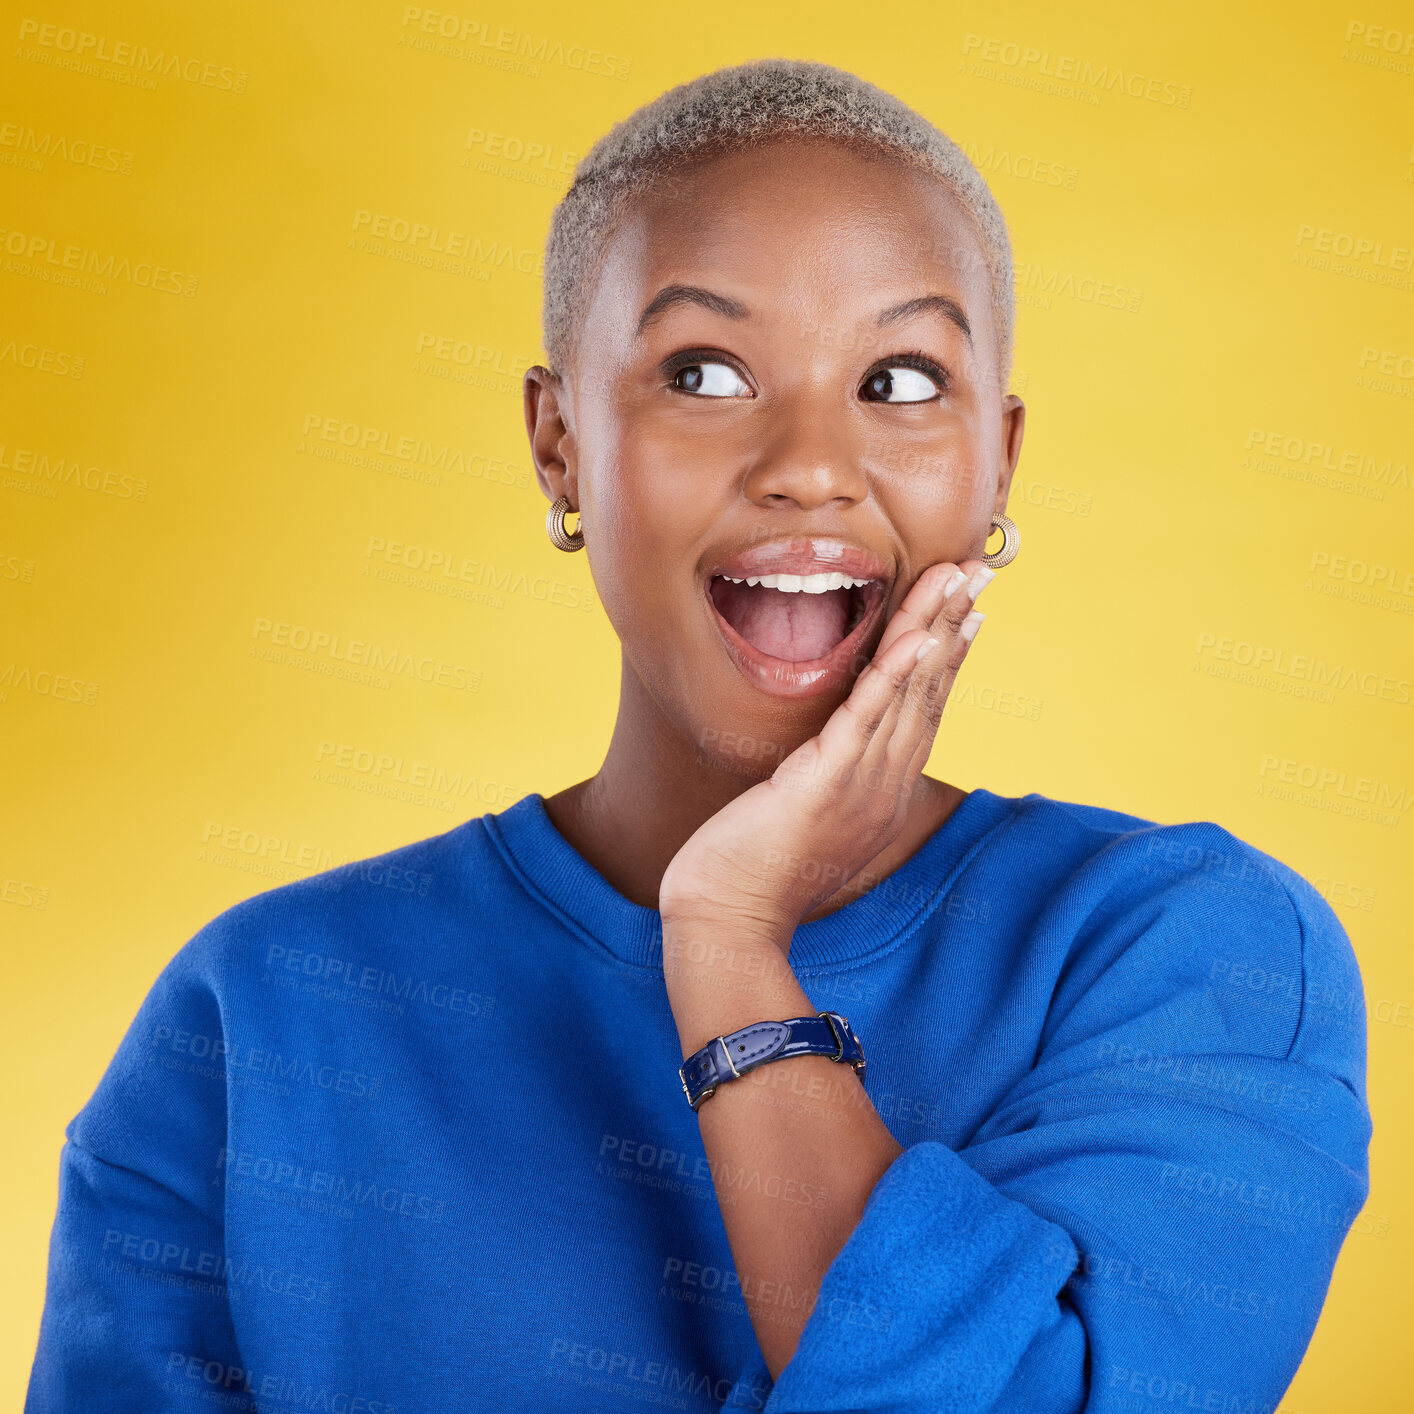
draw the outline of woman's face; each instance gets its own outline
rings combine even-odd
[[[542,488],[579,508],[593,580],[632,669],[661,712],[700,752],[722,766],[768,775],[783,756],[820,729],[871,656],[894,609],[927,566],[981,555],[994,512],[1003,509],[1021,443],[1024,407],[999,387],[997,340],[982,249],[962,208],[938,178],[828,142],[784,139],[697,161],[632,210],[611,241],[563,387],[536,370],[527,377],[526,408]]]

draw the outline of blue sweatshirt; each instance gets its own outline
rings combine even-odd
[[[660,914],[623,898],[558,835],[538,794],[436,836],[259,894],[223,912],[181,947],[154,984],[94,1094],[66,1130],[42,1324],[27,1414],[242,1410],[273,1414],[421,1414],[439,1411],[977,1411],[1267,1414],[1276,1407],[1312,1336],[1340,1246],[1368,1194],[1364,1006],[1357,964],[1341,924],[1311,884],[1212,822],[1167,826],[1097,807],[975,790],[905,865],[841,909],[796,930],[789,959],[813,1005],[848,1016],[866,1049],[865,1091],[904,1151],[879,1181],[856,1228],[828,1270],[793,1359],[772,1385],[743,1298],[809,1311],[809,1295],[776,1284],[742,1293],[715,1194],[775,1180],[711,1168],[677,1074],[682,1049],[663,987]],[[820,1204],[811,1185],[776,1183],[781,1203]],[[811,1084],[784,1062],[782,1084]]]

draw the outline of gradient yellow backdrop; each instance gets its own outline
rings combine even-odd
[[[4,942],[5,1137],[0,1405],[19,1408],[36,1341],[63,1126],[86,1101],[156,973],[197,927],[251,892],[435,833],[536,790],[550,794],[596,769],[616,711],[618,655],[585,561],[551,548],[522,425],[519,374],[539,358],[540,263],[548,218],[577,160],[611,124],[667,87],[724,64],[771,55],[831,61],[894,91],[967,147],[1009,217],[1018,265],[1017,390],[1030,409],[1013,502],[1023,550],[989,594],[989,620],[954,692],[929,769],[959,784],[1101,804],[1158,820],[1216,820],[1315,881],[1351,933],[1368,1005],[1373,1184],[1283,1414],[1403,1410],[1409,1395],[1408,1283],[1414,1240],[1408,1111],[1414,1068],[1414,972],[1409,945],[1414,785],[1414,455],[1414,12],[1387,2],[1187,6],[1146,17],[1121,4],[862,7],[846,3],[508,7],[458,0],[442,11],[391,3],[191,6],[23,1],[0,10],[0,921]]]

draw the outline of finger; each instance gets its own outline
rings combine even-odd
[[[915,658],[868,734],[866,765],[879,766],[886,755],[906,759],[912,755],[929,712],[929,705],[944,667],[937,666],[938,659],[945,657],[944,650],[957,644],[961,625],[975,599],[996,572],[977,560],[957,565],[945,561],[928,567],[913,585],[890,625],[910,620],[918,621],[929,635],[938,640],[938,646],[923,653],[915,652]],[[886,633],[880,651],[890,651],[893,646]],[[915,630],[904,627],[898,637]],[[927,665],[921,673],[918,665]]]
[[[923,628],[930,630],[939,608],[967,577],[960,567],[950,562],[939,562],[927,567],[915,582],[887,625],[875,654],[889,647],[895,638],[910,629]]]
[[[875,735],[897,709],[897,701],[903,688],[917,667],[921,649],[939,647],[925,628],[908,629],[896,636],[886,649],[879,651],[856,679],[849,695],[830,717],[818,736],[820,753],[832,769],[849,770],[857,763]]]
[[[920,695],[918,704],[925,703],[931,695],[940,691],[945,695],[965,656],[972,637],[985,616],[975,609],[978,598],[995,576],[995,570],[979,561],[964,561],[958,568],[965,578],[959,587],[941,603],[930,624],[930,634],[939,640],[941,647],[926,657],[916,690]],[[967,635],[963,634],[963,624],[968,623]]]
[[[909,759],[917,753],[919,741],[932,714],[931,703],[946,665],[934,666],[946,649],[956,649],[962,624],[976,598],[996,572],[979,561],[964,561],[960,566],[944,561],[928,567],[914,584],[892,619],[870,664],[859,674],[850,696],[831,717],[817,738],[823,768],[832,773],[881,762],[887,757]],[[954,659],[960,665],[966,647]],[[929,665],[920,675],[920,663]]]
[[[958,638],[949,646],[943,642],[920,661],[919,668],[925,685],[920,703],[915,745],[907,763],[902,769],[905,779],[911,782],[924,769],[931,754],[949,695],[962,665],[986,615],[978,610],[970,610],[959,626]],[[929,666],[936,659],[944,660],[942,671],[929,683],[927,673],[937,671]],[[901,727],[898,735],[905,735]]]
[[[915,764],[920,772],[931,751],[951,687],[985,615],[972,607],[996,571],[978,561],[964,561],[958,569],[966,578],[939,606],[930,628],[939,645],[920,657],[916,670],[899,699],[897,714],[890,733],[876,732],[873,759],[865,758],[864,766],[877,772],[887,769],[908,780]]]
[[[930,625],[931,635],[945,641],[956,636],[964,619],[974,608],[980,595],[996,576],[996,570],[978,561],[962,561],[957,569],[962,578],[955,590],[940,602]]]
[[[870,721],[868,732],[856,740],[856,751],[848,757],[849,768],[861,783],[873,789],[892,792],[895,796],[906,795],[911,788],[912,781],[900,767],[900,761],[907,763],[916,752],[916,739],[921,731],[916,708],[910,717],[910,704],[927,701],[928,689],[921,685],[927,663],[945,649],[946,643],[932,637],[918,639],[919,631],[909,630],[906,641],[919,643],[906,659],[894,659],[887,689],[881,684],[876,688],[881,697],[886,689],[889,695],[881,713],[877,713],[878,698],[874,699],[876,717]]]

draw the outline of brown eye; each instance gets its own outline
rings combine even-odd
[[[867,380],[864,389],[869,396],[868,400],[891,402],[917,402],[926,401],[938,396],[940,389],[931,377],[919,370],[906,366],[895,366],[879,371]]]
[[[682,391],[708,397],[752,397],[750,389],[733,369],[725,363],[705,361],[683,366],[677,370],[673,377],[673,386]]]

